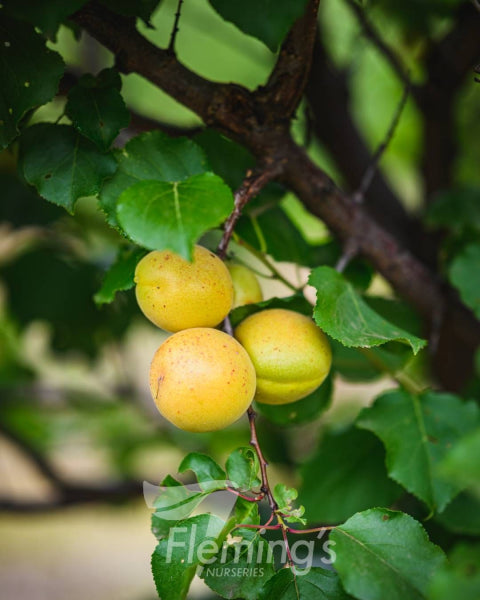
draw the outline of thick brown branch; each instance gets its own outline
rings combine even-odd
[[[288,158],[282,181],[296,193],[310,211],[320,217],[342,241],[354,240],[358,249],[392,285],[398,293],[416,307],[429,324],[440,310],[446,315],[445,319],[458,337],[472,351],[480,343],[480,324],[467,309],[454,298],[432,272],[408,251],[392,236],[370,218],[361,205],[356,204],[351,198],[341,193],[328,176],[315,166],[301,148],[290,142],[289,147],[284,148]]]
[[[200,132],[203,128],[199,126],[193,127],[181,127],[173,125],[169,123],[150,118],[135,111],[128,107],[130,114],[130,122],[127,128],[121,131],[118,138],[115,143],[122,146],[133,136],[143,132],[155,130],[160,130],[172,137],[186,136],[191,137]],[[77,84],[82,73],[70,67],[64,74],[59,85],[58,95],[62,96],[66,96],[73,86]]]
[[[72,20],[84,29],[107,48],[113,52],[116,58],[118,69],[125,73],[135,72],[144,77],[200,116],[206,124],[210,124],[226,132],[231,136],[244,130],[246,126],[256,130],[258,123],[256,114],[252,107],[252,95],[240,85],[214,83],[203,78],[181,64],[172,53],[155,46],[138,33],[132,21],[113,12],[96,2],[90,2],[72,16]]]
[[[265,87],[259,89],[256,93],[257,100],[265,106],[265,115],[271,121],[281,122],[290,121],[296,110],[301,99],[308,80],[311,65],[312,53],[315,37],[317,16],[319,0],[310,0],[304,15],[296,22],[282,45],[277,62]]]
[[[363,177],[371,162],[371,153],[352,117],[347,76],[336,68],[328,57],[320,35],[317,36],[314,48],[312,69],[306,91],[308,100],[313,113],[313,125],[315,134],[326,147],[344,178],[347,190],[353,191],[359,187]],[[429,241],[419,222],[410,216],[381,173],[377,171],[371,183],[365,201],[367,210],[381,226],[385,228],[418,256],[429,264],[434,264],[436,259],[436,249]]]
[[[417,97],[418,104],[423,114],[424,138],[422,167],[425,184],[425,195],[427,200],[432,198],[434,192],[451,187],[454,161],[456,153],[455,137],[456,127],[454,116],[455,104],[458,92],[468,73],[473,71],[480,54],[480,15],[471,4],[464,4],[459,8],[455,25],[444,38],[431,47],[426,63],[428,76],[424,85],[418,90]]]

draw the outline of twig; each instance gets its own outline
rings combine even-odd
[[[480,1],[478,0],[471,0],[471,2],[476,9],[476,10],[480,12]]]
[[[392,48],[390,48],[373,26],[367,17],[363,8],[353,0],[346,0],[346,2],[350,8],[354,13],[362,28],[364,35],[373,42],[373,43],[389,62],[391,66],[405,86],[410,86],[410,79],[407,71],[398,57]]]
[[[246,412],[249,420],[251,436],[250,443],[255,450],[260,464],[261,477],[262,481],[261,490],[267,497],[272,512],[276,512],[278,509],[278,505],[274,498],[268,481],[267,468],[268,464],[264,457],[260,446],[258,440],[255,421],[256,417],[256,413],[251,405]]]
[[[175,52],[175,43],[177,34],[179,30],[179,20],[181,15],[181,11],[183,0],[178,0],[177,10],[175,16],[173,28],[171,34],[169,45],[167,51],[174,56]]]
[[[237,490],[233,488],[227,486],[226,490],[241,498],[247,501],[252,502],[257,502],[261,501],[264,497],[265,495],[263,492],[254,497],[243,494]]]
[[[337,262],[335,266],[335,270],[340,273],[342,273],[348,265],[353,258],[357,255],[358,251],[358,245],[354,237],[350,237],[352,238],[348,238],[344,246],[343,251]]]
[[[259,166],[254,170],[247,171],[245,179],[237,190],[234,195],[234,208],[224,225],[224,233],[218,246],[217,253],[220,258],[225,259],[228,246],[233,234],[235,226],[239,219],[246,204],[255,196],[273,179],[280,173],[281,167],[279,163],[273,161],[263,167]]]
[[[394,116],[384,139],[372,157],[371,162],[363,177],[359,187],[352,196],[353,200],[358,203],[362,202],[369,187],[377,171],[379,162],[392,139],[404,108],[406,104],[410,91],[410,84],[408,80],[405,86],[399,103],[397,106]]]

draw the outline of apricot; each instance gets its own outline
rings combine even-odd
[[[230,273],[233,282],[234,290],[234,297],[233,308],[249,304],[260,302],[264,299],[260,285],[256,276],[250,269],[243,265],[234,263],[227,263],[227,267]]]
[[[160,328],[170,332],[174,332],[193,327],[214,327],[224,319],[231,309],[233,302],[233,283],[227,267],[213,252],[197,245],[194,250],[192,263],[170,250],[156,251],[151,252],[141,259],[137,265],[135,273],[136,295],[138,305],[147,318]]]
[[[285,404],[300,400],[320,386],[328,374],[331,366],[331,349],[326,336],[310,318],[293,311],[282,309],[268,309],[256,313],[246,318],[235,330],[235,337],[246,349],[255,367],[257,378],[256,401],[268,404]]]
[[[213,431],[224,428],[237,420],[247,409],[254,397],[256,384],[255,369],[245,349],[232,337],[218,330],[210,328],[193,328],[178,332],[168,338],[158,349],[153,358],[150,370],[150,390],[159,412],[168,420],[181,429],[192,432],[200,432]]]

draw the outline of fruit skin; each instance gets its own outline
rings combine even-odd
[[[213,327],[219,324],[230,311],[233,303],[233,283],[227,268],[217,256],[208,250],[198,245],[194,247],[193,262],[189,262],[171,250],[155,251],[151,252],[141,259],[137,265],[135,273],[136,295],[138,305],[147,318],[159,327],[167,331],[174,332],[193,327]]]
[[[254,397],[256,384],[255,369],[246,351],[234,338],[218,330],[210,328],[193,328],[178,332],[168,338],[157,350],[152,361],[150,371],[150,391],[159,411],[166,419],[181,429],[192,432],[215,431],[226,427],[237,420],[247,409]]]
[[[255,401],[268,404],[287,404],[305,397],[319,387],[329,373],[331,365],[331,351],[329,343],[325,335],[310,318],[293,311],[282,309],[267,309],[247,317],[235,330],[235,337],[246,349],[255,367],[257,378],[257,389]]]
[[[261,302],[263,299],[263,294],[257,278],[251,270],[245,266],[233,263],[227,263],[227,267],[231,275],[234,287],[234,297],[233,308],[249,304]]]

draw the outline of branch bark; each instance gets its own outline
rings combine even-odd
[[[424,85],[417,89],[416,100],[423,115],[424,131],[424,145],[422,167],[425,184],[425,197],[428,202],[436,191],[449,188],[452,183],[454,161],[456,153],[455,134],[456,129],[455,118],[455,105],[459,91],[468,73],[473,71],[480,54],[480,15],[471,4],[464,4],[459,7],[455,24],[443,39],[431,46],[426,61],[427,79]]]

